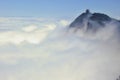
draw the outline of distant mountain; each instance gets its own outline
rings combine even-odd
[[[113,22],[119,26],[119,30],[120,28],[120,21],[116,19],[114,19],[105,14],[101,13],[91,13],[87,8],[86,12],[83,13],[74,20],[69,26],[69,28],[83,29],[83,30],[87,31],[91,31],[95,32],[96,31],[100,28],[104,28],[106,24],[108,24],[112,22]]]

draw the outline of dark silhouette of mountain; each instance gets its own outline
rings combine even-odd
[[[120,80],[120,75],[119,78],[115,79],[117,80]]]
[[[105,27],[106,23],[109,23],[114,20],[115,21],[118,23],[119,23],[120,26],[120,21],[112,18],[105,14],[101,13],[91,13],[87,8],[86,12],[83,13],[74,20],[69,26],[69,28],[85,29],[83,30],[87,31],[96,31],[100,28]]]

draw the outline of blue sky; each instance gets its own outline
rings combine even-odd
[[[120,0],[0,0],[0,17],[17,16],[18,17],[22,16],[27,17],[25,16],[30,17],[28,16],[37,17],[51,17],[49,18],[54,17],[54,18],[58,17],[71,17],[76,16],[83,12],[85,9],[89,9],[94,12],[99,12],[106,13],[113,17],[118,18],[120,18],[119,15],[120,17]]]

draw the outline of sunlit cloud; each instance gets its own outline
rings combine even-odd
[[[54,30],[56,27],[57,26],[53,23],[44,25],[46,27],[51,30]]]
[[[30,25],[26,27],[23,27],[22,30],[26,32],[31,32],[37,29],[38,28],[34,25]]]
[[[24,32],[14,31],[4,32],[0,33],[0,37],[1,41],[0,39],[0,45],[9,44],[11,43],[17,45],[21,44],[23,42],[27,42],[33,44],[38,44],[46,37],[49,32],[49,31],[42,32],[39,30],[37,30],[37,31],[29,33]]]
[[[65,26],[69,25],[70,22],[66,20],[60,20],[60,24],[63,26]]]
[[[40,21],[41,20],[37,18],[35,19],[31,19],[30,18],[31,21],[28,21],[26,20],[30,20],[25,18],[12,18],[14,19],[10,18],[0,18],[1,23],[0,24],[3,24],[1,25],[0,26],[1,31],[0,34],[0,45],[9,44],[19,45],[26,42],[27,43],[34,44],[38,44],[45,39],[48,34],[49,33],[56,28],[56,24],[48,22],[41,25],[35,24],[37,23],[32,23],[30,22],[32,21],[33,22],[34,20],[38,21],[36,20]],[[23,22],[27,24],[28,24],[28,23],[29,22],[29,23],[29,25],[25,26],[27,25],[20,26],[16,25],[17,23],[20,24],[18,23],[23,23]],[[12,24],[14,24],[10,26],[8,23]],[[14,23],[11,22],[13,21]],[[3,25],[5,26],[2,26]]]

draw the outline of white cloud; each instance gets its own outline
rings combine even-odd
[[[42,42],[51,31],[55,29],[57,24],[52,23],[54,22],[44,21],[46,19],[36,18],[27,18],[17,17],[19,18],[15,17],[14,18],[8,17],[9,18],[0,17],[0,23],[1,21],[0,26],[1,31],[0,34],[0,45],[5,45],[3,44],[7,45],[10,44],[19,45],[23,43],[38,44]],[[29,26],[26,26],[27,25]]]
[[[44,25],[46,27],[51,30],[54,30],[56,27],[57,26],[53,23]]]
[[[38,30],[35,31],[30,33],[22,32],[18,31],[14,31],[2,32],[0,34],[0,45],[2,45],[12,43],[16,45],[21,44],[23,42],[27,42],[33,44],[38,44],[48,35],[49,31],[48,30],[43,32],[42,31],[38,29]]]
[[[65,26],[69,25],[69,21],[65,20],[60,20],[60,24],[63,26]]]
[[[8,80],[18,80],[13,76],[8,76]]]
[[[8,18],[0,17],[0,22],[6,22],[10,20]]]
[[[119,49],[120,47],[118,42],[112,42],[114,31],[113,33],[114,29],[113,27],[112,29],[110,25],[109,28],[104,28],[104,30],[100,30],[97,35],[93,36],[94,35],[88,36],[87,35],[87,34],[80,36],[76,36],[76,34],[72,34],[65,32],[64,32],[66,28],[61,27],[63,28],[62,29],[57,27],[57,24],[52,23],[48,23],[41,26],[40,26],[33,24],[29,24],[30,26],[24,28],[24,25],[20,30],[16,30],[6,31],[0,32],[0,67],[0,74],[2,74],[4,78],[0,78],[2,80],[32,80],[113,80],[117,78],[120,74],[120,67],[119,69],[120,63],[120,53],[119,55],[120,50]],[[18,46],[17,45],[23,44],[25,43],[29,43],[29,44]],[[29,45],[32,44],[37,44],[41,43],[42,41],[42,44],[38,45]],[[66,22],[63,21],[62,24],[66,26]],[[115,35],[114,39],[117,39]],[[14,46],[10,44],[14,44],[16,46]],[[48,35],[49,33],[49,37],[47,37]],[[49,32],[54,31],[51,33]]]
[[[37,29],[37,26],[33,25],[29,25],[31,26],[23,27],[22,30],[26,32],[31,32]]]

